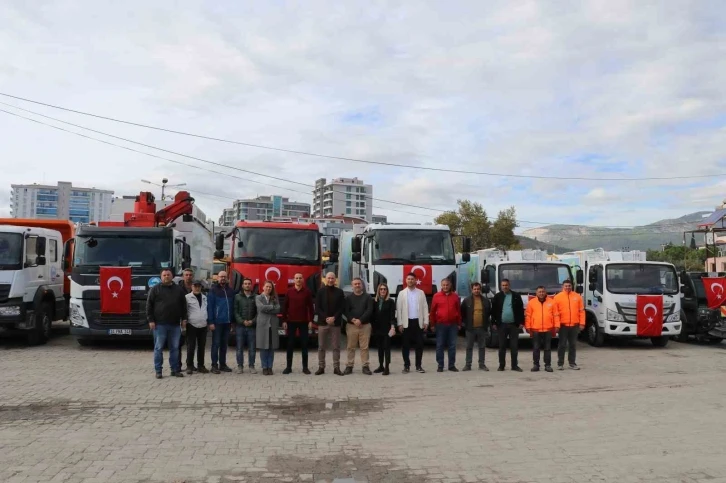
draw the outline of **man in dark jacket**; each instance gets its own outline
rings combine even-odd
[[[494,296],[492,311],[492,329],[498,331],[499,349],[499,371],[504,371],[507,345],[509,345],[511,354],[511,368],[513,371],[522,372],[517,362],[519,334],[524,325],[524,305],[520,294],[510,290],[510,283],[508,279],[502,279],[500,286],[501,290]]]
[[[181,333],[181,328],[186,327],[187,317],[187,307],[185,294],[181,287],[173,283],[173,272],[169,269],[164,269],[161,273],[162,282],[151,288],[148,295],[146,307],[146,314],[150,329],[154,335],[154,365],[157,380],[162,378],[163,358],[163,347],[168,341],[169,347],[169,363],[171,367],[171,375],[175,377],[182,377],[179,354]]]
[[[228,284],[226,271],[221,271],[218,275],[218,284],[210,289],[207,296],[208,306],[208,320],[210,329],[213,333],[212,347],[211,349],[212,373],[217,374],[221,372],[232,372],[232,369],[228,367],[226,363],[227,347],[227,342],[231,329],[231,325],[234,320],[234,302],[235,292]]]
[[[303,273],[296,273],[294,276],[294,286],[288,289],[284,302],[282,310],[282,317],[283,329],[287,331],[287,356],[286,360],[287,364],[283,374],[290,374],[292,371],[292,365],[294,350],[294,342],[298,335],[301,343],[302,353],[302,369],[304,374],[309,375],[308,362],[308,340],[309,330],[311,329],[314,315],[313,298],[312,293],[305,287]]]
[[[316,298],[315,309],[317,314],[318,340],[319,347],[318,352],[319,368],[314,375],[319,375],[324,374],[326,362],[326,342],[329,338],[332,344],[334,371],[336,375],[342,376],[343,374],[340,369],[340,343],[342,316],[345,308],[345,296],[343,291],[336,286],[336,275],[332,272],[326,273],[325,282],[326,286],[317,291]]]
[[[255,366],[256,352],[256,323],[257,309],[255,299],[255,295],[252,291],[253,288],[251,279],[245,278],[242,285],[242,291],[235,296],[234,309],[234,315],[236,323],[235,331],[236,335],[236,345],[237,373],[242,374],[244,370],[244,345],[247,344],[248,348],[248,366],[250,373],[256,374]]]
[[[478,346],[478,360],[479,370],[488,371],[485,361],[485,335],[490,324],[491,310],[490,300],[482,295],[481,284],[477,282],[473,284],[471,290],[472,294],[464,299],[461,305],[462,322],[466,330],[466,361],[463,371],[470,371],[472,364],[474,343],[476,342]]]
[[[353,293],[347,296],[345,302],[345,311],[347,322],[346,328],[347,344],[347,363],[344,375],[352,374],[354,363],[356,348],[360,347],[362,370],[363,374],[372,375],[369,366],[369,345],[371,333],[371,325],[370,323],[373,312],[373,300],[371,296],[363,290],[363,281],[359,278],[352,279]]]

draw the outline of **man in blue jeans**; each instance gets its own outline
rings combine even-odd
[[[444,350],[446,347],[448,354],[448,370],[451,372],[459,372],[455,365],[456,357],[456,347],[458,332],[461,327],[461,323],[460,300],[458,294],[452,290],[452,285],[450,279],[446,278],[441,281],[441,291],[434,294],[431,304],[429,317],[431,328],[436,334],[436,355],[438,366],[437,372],[444,372]]]
[[[249,353],[248,358],[248,367],[251,374],[256,374],[255,366],[256,348],[256,323],[257,309],[255,300],[255,296],[252,291],[252,280],[246,278],[243,282],[242,291],[235,296],[234,309],[234,316],[237,324],[235,328],[236,336],[236,348],[237,368],[236,372],[241,375],[244,371],[244,345],[247,344]]]
[[[173,283],[173,273],[169,268],[161,271],[161,282],[150,289],[147,300],[146,313],[149,326],[154,336],[154,365],[157,380],[162,378],[163,358],[163,349],[167,341],[169,346],[169,362],[171,369],[171,376],[176,377],[183,377],[179,356],[181,333],[182,327],[186,327],[187,317],[187,307],[185,293],[182,287]]]
[[[228,284],[227,274],[224,270],[218,273],[218,283],[211,288],[207,295],[208,321],[210,330],[212,330],[212,338],[211,357],[212,367],[211,372],[215,374],[220,374],[220,372],[232,372],[232,369],[228,367],[226,362],[227,348],[227,343],[231,328],[231,325],[234,320],[234,291]]]

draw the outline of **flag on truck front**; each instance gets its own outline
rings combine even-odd
[[[403,276],[404,284],[406,278],[409,273],[413,273],[417,279],[417,288],[421,289],[427,294],[431,294],[433,291],[433,280],[432,265],[403,265]]]
[[[131,267],[101,267],[99,280],[100,284],[101,313],[108,314],[129,314],[131,311]]]
[[[663,297],[660,295],[637,295],[636,302],[636,309],[637,335],[644,337],[659,337],[662,335],[663,321]]]
[[[710,309],[714,309],[722,305],[726,302],[726,295],[725,291],[726,283],[726,277],[703,277],[702,280],[707,301],[708,306]]]

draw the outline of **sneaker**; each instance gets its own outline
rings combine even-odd
[[[505,366],[499,366],[497,370],[500,372],[504,371],[505,370]]]
[[[196,372],[199,370],[192,364],[187,364],[187,368],[186,369],[188,374],[190,372],[188,371]]]
[[[189,367],[186,370],[186,374],[188,375],[192,375],[194,371],[193,368]]]
[[[459,370],[454,366],[452,366],[448,368],[448,371],[451,372],[459,372]]]
[[[384,370],[383,366],[379,366],[378,368],[373,371],[374,373],[379,374],[377,373],[382,373]]]
[[[364,368],[363,366],[362,373],[365,375],[371,375],[373,374],[368,366],[365,366]]]
[[[334,370],[334,374],[339,376],[343,376],[344,374],[345,373],[341,372],[340,368],[335,368]]]
[[[232,369],[227,366],[228,365],[224,365],[220,367],[220,371],[223,372],[232,372]]]
[[[212,365],[211,373],[216,374],[220,374],[220,370],[217,365]]]
[[[185,376],[180,372],[171,372],[171,376],[174,377],[182,378]]]
[[[257,374],[258,372],[255,368],[254,366],[249,366],[249,372],[252,374]]]
[[[439,373],[445,372],[444,371],[443,367],[438,367],[437,370],[438,374]]]
[[[325,369],[321,367],[315,373],[316,377],[317,376],[321,375],[325,373]]]
[[[531,368],[531,372],[538,372],[540,369],[541,368],[537,365],[536,365]]]
[[[405,374],[411,373],[410,372],[410,367],[404,367],[403,371],[401,372]]]
[[[552,369],[551,365],[546,365],[545,367],[545,371],[550,373],[553,372],[553,367]]]
[[[206,367],[202,365],[203,366],[199,366],[197,370],[200,374],[205,374],[209,373],[209,371]]]
[[[563,369],[564,371],[564,365],[562,364],[558,364],[558,370],[562,371]]]
[[[580,370],[580,368],[575,364],[570,364],[570,369],[575,370]]]
[[[352,374],[353,370],[353,368],[351,367],[346,367],[345,371],[344,371],[343,375],[348,375]]]
[[[303,368],[302,372],[306,375],[310,375],[311,373],[311,371],[307,368]]]
[[[489,372],[489,370],[487,366],[486,365],[482,365],[478,368],[481,370],[487,372]]]
[[[520,372],[523,372],[523,370],[518,366],[511,368],[512,371]]]
[[[471,371],[471,366],[469,365],[465,365],[462,370],[463,371]]]
[[[391,374],[390,373],[390,372],[388,367],[387,367],[383,370],[382,375],[386,376]]]
[[[235,371],[236,374],[243,374],[244,372],[244,370],[242,366],[238,366]]]
[[[292,369],[288,367],[283,370],[283,374],[286,375],[292,373]]]
[[[162,373],[160,372],[156,372],[156,376],[155,374],[156,379],[162,379],[163,377]]]
[[[416,372],[421,373],[425,373],[426,371],[420,366],[416,368]]]

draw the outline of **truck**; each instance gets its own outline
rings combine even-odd
[[[606,251],[600,248],[557,254],[558,259],[581,269],[586,273],[583,297],[586,314],[586,326],[585,335],[589,344],[596,347],[603,346],[608,338],[649,338],[655,347],[665,347],[670,337],[678,336],[682,331],[681,308],[681,298],[679,277],[673,264],[662,262],[650,262],[646,260],[646,253],[642,251]],[[651,317],[658,314],[657,305],[662,305],[662,329],[655,335],[646,337],[638,334],[638,318],[642,316],[638,310],[638,298],[645,295],[654,296],[657,300],[658,304],[648,304],[643,311],[645,315]]]
[[[185,191],[180,191],[175,196],[173,203],[157,211],[154,196],[149,192],[142,192],[136,198],[133,212],[124,213],[124,221],[112,221],[78,225],[74,238],[66,242],[64,269],[70,273],[70,332],[77,340],[80,345],[87,345],[96,339],[152,339],[153,335],[148,326],[146,315],[146,303],[149,289],[160,282],[161,269],[171,269],[176,277],[180,276],[183,270],[191,266],[191,248],[184,235],[172,226],[177,217],[191,216],[194,199]],[[101,308],[101,297],[109,288],[100,283],[100,267],[131,267],[130,296],[131,300],[129,313],[106,313]],[[122,285],[119,290],[126,290]]]
[[[726,272],[691,272],[681,271],[682,295],[681,301],[682,305],[682,312],[681,319],[683,323],[680,334],[675,338],[680,342],[686,342],[692,337],[701,342],[712,344],[719,344],[726,336],[726,319],[724,315],[724,307],[710,308],[708,304],[703,278],[726,277]]]
[[[550,258],[546,251],[533,249],[517,250],[507,250],[496,248],[489,248],[472,253],[469,262],[460,266],[460,276],[466,280],[456,286],[459,294],[463,298],[470,294],[470,284],[479,281],[482,285],[482,292],[491,299],[499,290],[502,279],[509,279],[511,290],[521,294],[525,308],[531,298],[535,296],[537,287],[542,285],[546,288],[548,296],[553,296],[560,291],[563,282],[570,279],[575,285],[575,291],[582,293],[582,271],[575,270],[568,263]],[[485,336],[485,345],[491,348],[498,347],[498,332],[490,326]],[[519,334],[519,338],[530,338],[524,327]]]
[[[240,291],[244,278],[249,278],[253,285],[253,292],[260,293],[265,281],[269,280],[274,283],[276,292],[282,305],[289,287],[294,283],[293,278],[296,273],[301,273],[309,290],[315,295],[322,284],[322,249],[321,242],[322,234],[317,224],[312,222],[298,221],[275,222],[269,221],[251,221],[239,220],[228,233],[217,234],[214,258],[218,260],[225,260],[224,248],[226,239],[230,239],[229,268],[229,279],[233,290]],[[337,262],[338,243],[337,238],[332,238],[330,262]],[[281,327],[278,334],[283,338],[287,335]],[[315,327],[310,333],[318,332]]]
[[[53,320],[67,319],[70,282],[66,279],[63,269],[63,249],[65,242],[73,237],[75,227],[72,222],[60,220],[26,219],[0,219],[0,332],[24,334],[29,345],[45,344],[51,336]]]
[[[366,225],[354,225],[352,230],[344,232],[341,239],[347,253],[341,255],[341,261],[338,268],[341,288],[347,292],[352,291],[352,278],[362,278],[365,292],[375,297],[378,285],[385,282],[388,286],[392,297],[397,297],[399,292],[404,289],[406,276],[410,273],[416,274],[419,288],[425,292],[429,306],[434,295],[439,289],[440,281],[447,277],[456,287],[457,268],[453,237],[448,226],[436,225],[374,223]],[[468,237],[463,237],[462,245],[465,259],[468,260],[471,242]],[[435,334],[428,332],[428,338]]]

